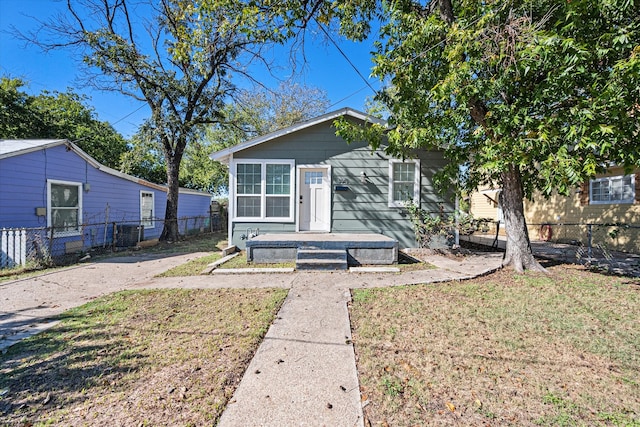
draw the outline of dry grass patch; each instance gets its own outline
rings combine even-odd
[[[530,274],[520,276],[506,270],[471,281],[409,287],[354,291],[351,315],[363,400],[369,400],[364,412],[371,425],[413,426],[424,425],[640,425],[640,280],[607,276],[588,272],[580,267],[559,266],[551,268],[552,277]]]
[[[286,296],[286,290],[253,289],[249,290],[178,290],[128,291],[110,295],[63,314],[59,325],[11,348],[0,360],[0,416],[7,425],[214,425],[236,387],[247,365]]]

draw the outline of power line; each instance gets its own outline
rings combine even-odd
[[[431,46],[419,53],[415,56],[404,63],[403,62],[402,68],[410,64],[424,55],[437,47],[443,43],[449,40],[449,37],[442,38],[443,39]],[[483,16],[481,15],[469,23],[465,26],[460,29],[465,30],[471,26],[479,21]]]
[[[143,108],[147,106],[147,104],[143,104],[135,110],[121,118],[110,124],[113,126],[118,123],[124,120],[130,116],[137,112]]]
[[[324,26],[314,19],[316,23],[325,35],[331,42],[345,59],[355,71],[358,75],[375,94],[377,91],[361,73],[358,69],[344,52],[339,46],[333,39],[325,29]]]
[[[327,109],[329,109],[329,110],[335,106],[357,94],[362,91],[368,88],[366,87],[368,86],[364,86],[359,89],[334,103],[330,105]]]
[[[330,108],[355,95],[368,87],[376,93],[378,93],[363,76],[335,42],[329,35],[322,25],[316,21],[316,22],[323,32],[340,52],[354,69],[365,82],[367,84],[354,92],[331,105]],[[438,42],[430,46],[402,64],[403,68],[410,64],[448,40],[450,38],[446,37]],[[476,23],[483,17],[479,16],[461,29],[464,30]]]

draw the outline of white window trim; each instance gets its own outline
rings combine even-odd
[[[47,179],[47,225],[49,228],[53,227],[52,219],[51,188],[52,184],[57,185],[65,185],[78,187],[78,231],[66,231],[56,232],[54,229],[54,237],[59,237],[78,236],[82,235],[82,225],[83,221],[82,217],[83,209],[83,188],[82,183],[76,182],[57,180],[53,180]]]
[[[140,224],[143,225],[144,229],[151,229],[155,228],[155,217],[154,213],[155,203],[155,192],[151,191],[140,190]],[[151,194],[152,205],[153,207],[151,211],[151,217],[150,219],[151,225],[145,224],[145,220],[149,219],[144,218],[143,211],[143,194]]]
[[[617,204],[633,204],[636,196],[635,191],[635,174],[629,175],[622,175],[610,176],[593,179],[589,180],[589,204],[594,205]],[[614,179],[623,179],[627,177],[631,177],[631,185],[632,193],[631,197],[627,199],[617,200],[597,201],[593,200],[593,182],[602,182],[607,181],[609,182]]]
[[[236,159],[232,159],[230,163],[230,179],[231,183],[230,196],[233,195],[233,205],[232,220],[236,222],[294,222],[294,212],[295,190],[296,186],[294,180],[296,175],[295,168],[295,160],[291,159],[251,159],[240,158]],[[237,199],[238,195],[236,191],[237,185],[237,164],[261,164],[261,189],[260,200],[261,212],[260,217],[241,217],[237,216]],[[281,164],[288,165],[290,169],[290,190],[289,195],[290,201],[288,217],[266,217],[266,164]]]
[[[414,178],[414,189],[413,202],[417,205],[419,205],[420,199],[420,181],[421,177],[420,168],[420,159],[414,159],[400,160],[398,159],[389,159],[389,172],[388,195],[388,207],[402,208],[406,207],[404,202],[398,202],[393,199],[393,186],[394,182],[393,177],[393,165],[397,163],[414,163],[415,167]]]

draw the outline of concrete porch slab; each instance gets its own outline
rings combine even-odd
[[[398,257],[398,242],[394,239],[380,234],[370,233],[357,234],[353,233],[289,233],[287,234],[265,234],[256,236],[246,242],[247,260],[262,263],[271,263],[295,261],[298,249],[347,250],[349,265],[374,264],[396,264]]]

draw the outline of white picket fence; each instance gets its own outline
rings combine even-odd
[[[18,266],[22,266],[26,264],[27,254],[26,245],[27,247],[27,231],[24,229],[7,229],[3,228],[0,232],[0,269],[5,268],[9,268]]]

